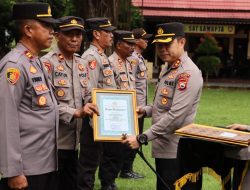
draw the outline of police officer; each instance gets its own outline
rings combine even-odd
[[[78,154],[80,130],[82,126],[82,117],[88,115],[92,115],[93,111],[97,113],[97,109],[95,105],[88,103],[83,107],[85,97],[87,100],[90,95],[88,91],[87,63],[75,52],[79,51],[82,41],[82,32],[84,29],[84,24],[81,18],[73,16],[67,16],[58,19],[59,23],[58,27],[58,31],[55,35],[58,44],[47,54],[41,58],[41,59],[49,74],[51,82],[54,86],[54,91],[59,104],[59,111],[60,115],[59,119],[58,152],[58,159],[59,163],[58,174],[58,185],[60,190],[72,190],[76,189],[77,181]]]
[[[137,106],[146,106],[147,104],[147,93],[148,95],[147,88],[148,90],[147,81],[147,69],[142,53],[147,47],[148,43],[148,39],[152,37],[152,34],[147,34],[145,30],[142,28],[137,28],[132,30],[133,33],[136,40],[135,47],[135,49],[131,57],[128,58],[130,62],[131,62],[133,75],[135,79],[136,93],[137,102]],[[120,175],[121,178],[129,178],[136,179],[143,178],[143,176],[132,170],[133,166],[133,162],[135,158],[136,154],[136,151],[130,150],[130,152],[124,162]],[[139,131],[140,135],[143,131],[144,119],[143,117],[138,119],[139,129]]]
[[[155,95],[153,105],[149,105],[142,108],[138,111],[139,115],[152,116],[152,126],[142,134],[137,136],[129,136],[122,142],[128,144],[132,148],[137,148],[142,144],[152,141],[152,150],[156,165],[156,170],[163,180],[171,189],[175,189],[174,183],[178,179],[179,163],[177,156],[177,147],[179,139],[178,135],[174,135],[175,130],[183,126],[193,122],[196,112],[202,89],[203,82],[201,73],[200,71],[188,56],[184,49],[185,43],[184,25],[182,23],[166,23],[157,25],[155,37],[153,43],[156,43],[156,48],[158,56],[165,62],[165,67],[162,69],[157,86]],[[167,189],[158,177],[157,182],[157,190]]]
[[[0,96],[1,113],[0,118],[1,122],[0,127],[0,172],[3,178],[0,182],[0,190],[11,189],[50,190],[57,190],[55,172],[57,169],[57,134],[58,116],[57,103],[52,91],[51,85],[48,81],[48,77],[38,57],[38,53],[43,49],[50,47],[53,37],[53,27],[50,25],[56,21],[52,18],[50,6],[46,3],[36,3],[31,2],[27,3],[18,3],[13,5],[13,17],[16,21],[19,41],[14,49],[9,52],[0,62],[0,85],[2,90]]]
[[[109,56],[109,60],[111,64],[115,74],[115,79],[117,86],[118,89],[126,90],[135,89],[135,80],[133,76],[131,64],[127,58],[131,56],[134,50],[135,40],[133,33],[129,31],[120,30],[116,30],[114,33],[114,46],[115,50],[111,56]]]
[[[79,168],[78,185],[78,190],[89,190],[93,189],[94,185],[95,177],[95,172],[99,164],[99,177],[101,181],[102,190],[109,190],[116,189],[114,182],[115,177],[114,174],[113,160],[117,158],[115,151],[113,154],[113,143],[100,143],[94,142],[93,137],[93,133],[92,124],[88,119],[84,119],[84,122],[81,135],[80,146]],[[116,89],[116,84],[114,78],[114,74],[107,56],[105,55],[104,50],[112,46],[113,40],[113,35],[112,33],[115,27],[111,25],[110,21],[106,18],[91,18],[85,20],[86,31],[88,40],[91,42],[90,47],[86,50],[82,56],[83,59],[87,61],[89,73],[89,82],[91,87],[94,88]]]
[[[136,41],[132,32],[128,31],[120,30],[116,30],[114,33],[114,47],[115,49],[113,53],[109,58],[110,61],[113,69],[118,90],[119,89],[124,90],[128,90],[135,89],[135,79],[133,75],[132,68],[132,67],[129,60],[128,59],[132,54],[134,50],[135,43]],[[116,174],[117,175],[118,174],[121,169],[122,171],[119,177],[126,178],[140,178],[139,174],[136,173],[132,171],[132,167],[131,160],[127,160],[129,159],[135,155],[135,151],[125,147],[125,146],[119,143],[118,142],[116,148],[115,146],[116,152],[120,152],[120,159],[118,159],[117,166],[116,166],[118,170]]]
[[[233,189],[234,190],[238,189],[243,190],[248,190],[250,187],[250,162],[249,164],[250,156],[250,147],[245,148],[235,147],[231,147],[225,150],[225,155],[229,160],[231,165],[230,170],[233,166],[234,170],[233,171],[233,176],[232,185],[231,182],[230,177],[232,176],[230,172],[229,174],[228,172],[229,180],[225,181],[224,179],[224,188],[227,190]],[[229,126],[228,127],[228,128],[236,130],[238,130],[250,132],[250,126],[248,125],[237,124],[233,124]]]

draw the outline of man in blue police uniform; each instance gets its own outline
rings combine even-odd
[[[193,122],[194,120],[198,104],[201,94],[203,82],[201,72],[188,56],[184,48],[186,42],[183,23],[166,23],[157,25],[155,37],[153,43],[156,43],[156,48],[158,56],[165,62],[164,68],[162,69],[156,89],[153,105],[148,105],[139,109],[138,114],[141,116],[152,116],[152,126],[143,133],[137,136],[129,136],[122,141],[134,149],[139,148],[140,145],[145,144],[149,141],[152,141],[152,152],[156,165],[156,170],[161,177],[163,179],[170,189],[175,189],[175,182],[179,176],[180,163],[177,157],[177,152],[179,137],[173,133],[175,130]],[[165,184],[157,177],[157,190],[166,190]]]
[[[118,153],[114,151],[113,147],[115,143],[103,142],[94,142],[93,138],[93,134],[92,121],[89,121],[89,118],[85,118],[83,126],[81,133],[80,146],[79,168],[78,183],[78,190],[92,190],[94,187],[95,177],[95,173],[99,165],[99,177],[101,181],[101,190],[113,190],[117,189],[117,188],[114,182],[116,176],[114,175],[117,167],[114,167],[113,162],[117,160],[117,155]],[[87,50],[83,53],[82,58],[87,61],[89,73],[89,83],[92,88],[117,89],[114,77],[114,74],[109,61],[105,53],[105,49],[111,47],[113,42],[113,35],[112,33],[115,27],[111,25],[110,21],[106,18],[94,18],[86,19],[85,22],[87,37],[91,44]]]
[[[135,84],[136,92],[137,106],[138,106],[142,107],[147,105],[148,88],[147,79],[147,69],[144,58],[143,59],[142,53],[147,47],[149,38],[151,38],[153,34],[149,34],[142,28],[137,28],[132,30],[135,40],[136,38],[135,49],[131,57],[128,58],[131,64],[132,68],[133,77],[135,78]],[[120,177],[122,178],[126,178],[137,179],[143,178],[143,176],[133,171],[133,163],[136,155],[136,151],[134,150],[128,150],[127,157],[126,157],[120,173]],[[144,119],[144,117],[138,119],[139,131],[140,135],[143,131]]]
[[[56,21],[52,18],[50,6],[46,3],[30,3],[18,3],[13,5],[13,19],[16,20],[19,41],[14,49],[9,52],[0,62],[0,84],[2,91],[0,94],[0,106],[1,111],[0,118],[1,122],[0,127],[0,173],[3,178],[0,182],[0,190],[19,189],[40,190],[57,190],[56,176],[57,164],[57,129],[59,118],[56,97],[55,99],[51,85],[48,80],[48,76],[38,57],[39,52],[43,49],[49,48],[53,39],[53,31],[52,24]]]
[[[84,106],[84,100],[90,96],[91,92],[89,92],[88,87],[87,63],[75,52],[78,52],[81,46],[82,40],[82,33],[84,29],[84,24],[83,19],[73,16],[66,16],[58,19],[59,20],[58,29],[55,36],[57,43],[53,49],[44,56],[41,59],[49,75],[50,80],[54,86],[54,90],[59,106],[59,123],[58,146],[58,186],[60,190],[76,190],[77,182],[78,155],[80,131],[82,124],[82,118],[86,116],[91,116],[93,112],[97,113],[97,107],[91,103],[86,103]]]

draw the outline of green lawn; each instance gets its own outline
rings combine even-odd
[[[250,124],[249,116],[250,96],[250,91],[244,90],[213,89],[204,89],[203,92],[200,103],[195,123],[210,125],[227,125],[233,123],[241,123]],[[156,178],[154,174],[143,161],[138,155],[134,164],[134,170],[144,175],[146,177],[142,180],[127,180],[118,178],[116,182],[120,190],[154,190]],[[208,171],[205,167],[204,172],[205,172],[203,190],[221,190],[219,181],[210,175],[205,173]],[[151,148],[150,144],[144,147],[144,153],[147,159],[154,165],[154,161],[151,157]],[[149,102],[153,102],[152,101],[154,94],[154,85],[149,85]],[[145,125],[145,129],[150,128],[151,119],[146,119]],[[96,190],[100,189],[99,181],[97,178],[96,183]]]

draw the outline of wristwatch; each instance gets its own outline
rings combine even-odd
[[[142,144],[147,145],[148,144],[147,140],[148,140],[147,136],[144,134],[139,134],[141,135],[137,135],[137,141],[138,141],[140,145],[144,145]]]

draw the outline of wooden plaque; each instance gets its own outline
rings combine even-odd
[[[195,124],[191,124],[186,126],[185,126],[175,131],[175,134],[186,137],[202,139],[217,142],[232,144],[237,145],[245,146],[249,146],[250,142],[250,133],[236,130],[228,129],[220,127],[216,127],[203,125]]]

